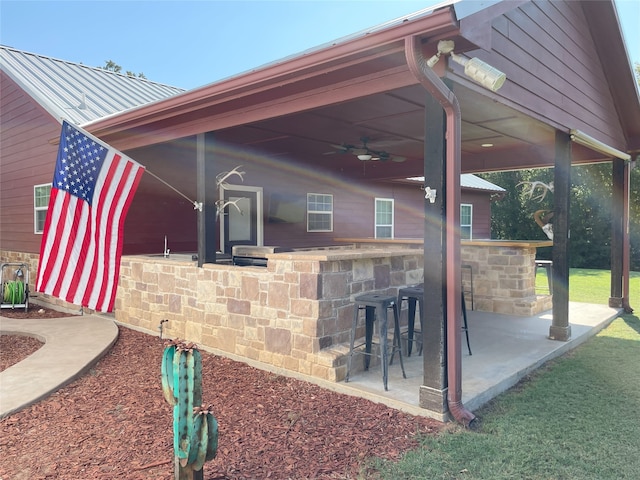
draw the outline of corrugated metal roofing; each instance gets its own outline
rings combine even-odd
[[[184,89],[170,86],[97,68],[31,53],[0,45],[0,68],[40,104],[55,117],[80,126],[89,122],[120,112],[182,93]]]
[[[465,188],[481,190],[485,191],[498,192],[503,192],[507,191],[503,188],[479,177],[473,174],[461,174],[460,181],[461,188]],[[407,180],[419,182],[424,182],[424,177],[412,177]]]

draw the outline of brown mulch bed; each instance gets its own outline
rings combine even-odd
[[[371,457],[398,459],[403,452],[417,447],[420,435],[434,434],[444,429],[444,424],[427,418],[412,416],[370,401],[329,391],[309,383],[259,370],[242,363],[203,352],[203,401],[213,404],[219,426],[219,445],[217,458],[205,464],[204,479],[341,479],[370,478],[375,475],[366,464]],[[0,420],[0,476],[1,480],[44,479],[144,479],[169,480],[173,478],[172,427],[171,407],[164,401],[160,381],[160,362],[164,346],[160,338],[120,327],[119,339],[110,351],[84,376],[38,403]]]
[[[44,343],[35,338],[17,335],[4,335],[4,334],[0,336],[0,372],[1,372],[24,359],[39,349]]]
[[[14,335],[0,335],[0,372],[21,361],[39,349],[44,343],[33,337]],[[52,309],[39,306],[40,305],[30,304],[27,310],[23,308],[12,309],[8,308],[0,310],[0,316],[11,318],[58,318],[64,316],[69,316],[69,314]]]

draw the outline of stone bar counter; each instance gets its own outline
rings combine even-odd
[[[242,360],[256,360],[273,366],[336,382],[344,379],[353,311],[353,297],[359,293],[371,292],[395,295],[400,287],[422,282],[422,250],[401,245],[390,247],[355,248],[352,244],[334,248],[310,249],[286,252],[266,253],[267,266],[239,266],[228,263],[205,264],[200,269],[190,255],[150,256],[122,256],[120,278],[116,299],[115,318],[120,323],[158,332],[161,327],[165,338],[180,338],[195,342],[215,352]]]
[[[552,299],[550,295],[536,295],[535,288],[536,267],[535,263],[537,248],[550,247],[554,244],[549,240],[536,241],[512,240],[462,240],[461,245],[461,265],[472,267],[470,276],[468,269],[463,269],[462,281],[464,292],[471,291],[471,274],[473,279],[473,307],[477,310],[513,315],[532,316],[552,308]],[[350,243],[359,248],[370,247],[397,247],[403,245],[409,248],[422,248],[423,243],[422,239],[383,239],[361,238],[341,238],[335,240]],[[470,306],[470,294],[466,293],[467,305]]]
[[[161,333],[166,338],[180,338],[197,343],[217,353],[241,360],[254,361],[332,381],[344,380],[355,295],[368,292],[396,295],[399,288],[423,282],[423,253],[421,240],[372,241],[365,239],[340,239],[341,245],[337,247],[266,253],[266,266],[240,266],[229,263],[204,264],[200,269],[190,255],[150,256],[122,256],[114,318],[123,324]],[[462,262],[473,266],[474,308],[511,314],[531,315],[547,307],[535,293],[535,251],[538,246],[547,246],[551,242],[517,242],[473,241],[462,245]]]
[[[535,286],[536,268],[535,261],[537,248],[553,246],[551,241],[471,240],[461,242],[461,263],[471,267],[473,279],[474,308],[483,311],[515,315],[532,316],[552,308],[552,295],[536,295]],[[468,275],[463,275],[463,281],[468,281]]]

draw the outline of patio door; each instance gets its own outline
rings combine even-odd
[[[221,244],[224,245],[224,253],[231,254],[233,245],[262,245],[262,189],[259,187],[234,186],[228,189],[223,189],[223,196],[225,203],[230,202],[234,202],[225,207],[224,212],[223,228],[221,230],[222,239]]]

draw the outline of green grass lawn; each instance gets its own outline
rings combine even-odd
[[[640,421],[637,413],[640,407],[640,320],[637,313],[640,309],[640,272],[631,277],[630,302],[636,313],[621,316],[595,337],[565,356],[551,362],[509,391],[501,395],[475,413],[480,419],[480,428],[476,431],[466,430],[454,424],[442,435],[424,438],[420,448],[405,455],[400,462],[375,462],[382,479],[490,479],[571,480],[640,479]],[[570,277],[570,301],[608,304],[610,279],[608,271],[572,270]]]

